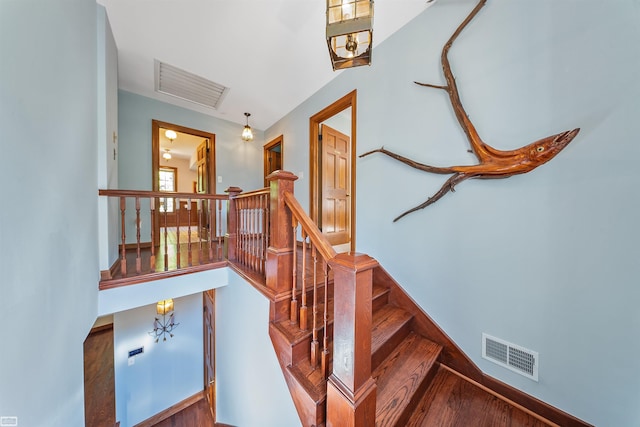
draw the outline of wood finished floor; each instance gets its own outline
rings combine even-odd
[[[446,369],[441,367],[432,381],[405,427],[468,427],[547,427],[551,425],[544,422],[513,405],[490,394]]]
[[[85,427],[113,427],[115,422],[115,396],[114,363],[113,328],[106,328],[89,334],[84,343],[84,363],[85,415]]]

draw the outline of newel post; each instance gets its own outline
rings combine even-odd
[[[225,237],[226,249],[226,256],[228,260],[236,260],[236,254],[237,228],[238,227],[235,197],[243,191],[240,187],[230,187],[225,191],[229,196],[229,201],[227,207],[227,232]],[[211,211],[208,215],[212,215]]]
[[[334,273],[334,340],[333,371],[327,381],[327,406],[326,425],[338,427],[365,427],[375,425],[376,397],[376,385],[371,375],[372,284],[373,270],[378,265],[377,261],[367,255],[355,253],[341,253],[328,262]]]
[[[266,177],[270,187],[270,244],[267,250],[265,271],[266,275],[266,286],[277,294],[284,293],[291,291],[292,281],[293,240],[292,219],[291,211],[285,207],[284,194],[288,192],[293,194],[294,188],[294,181],[298,179],[292,172],[278,170]]]

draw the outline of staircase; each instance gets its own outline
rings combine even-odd
[[[388,287],[389,275],[379,266],[374,273],[372,298],[371,359],[372,376],[377,386],[376,399],[375,426],[381,427],[404,426],[456,425],[475,426],[553,426],[558,425],[484,389],[461,373],[443,364],[445,360],[455,363],[464,357],[450,341],[438,343],[445,335],[427,337],[423,334],[429,331],[420,324],[432,323],[426,316],[420,319],[414,314],[416,306],[401,306],[407,295],[398,297],[399,287]],[[309,352],[313,330],[302,331],[288,319],[270,322],[270,334],[284,374],[303,426],[325,426],[327,382],[320,368],[312,369]],[[333,308],[332,284],[330,282],[328,301]],[[332,315],[327,325],[332,329],[333,319]],[[316,333],[322,337],[322,326]],[[462,389],[467,398],[459,394]],[[328,349],[333,353],[332,342]],[[330,373],[333,362],[328,365]]]
[[[230,257],[230,263],[270,300],[269,334],[302,425],[308,427],[472,426],[476,427],[519,426],[589,426],[586,423],[484,374],[404,291],[374,259],[366,255],[353,253],[337,254],[293,196],[294,174],[278,171],[266,178],[271,180],[268,248],[265,259],[263,283],[247,271],[248,263],[238,263],[239,257]],[[245,218],[248,214],[235,212],[235,203],[230,203],[230,217]],[[239,234],[234,239],[237,253],[243,241],[253,242]],[[238,231],[249,227],[239,226]]]

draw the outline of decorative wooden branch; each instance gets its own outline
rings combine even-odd
[[[482,141],[461,102],[454,76],[453,76],[448,58],[448,52],[456,38],[486,3],[486,0],[481,0],[456,30],[444,46],[441,55],[441,59],[446,85],[438,85],[415,82],[417,85],[444,90],[448,93],[456,118],[467,136],[473,152],[480,163],[475,165],[439,167],[422,164],[385,149],[384,147],[364,153],[359,157],[364,157],[377,152],[382,153],[417,169],[432,173],[452,175],[437,192],[423,203],[407,211],[395,218],[394,222],[411,213],[433,204],[449,192],[453,192],[456,185],[465,180],[474,178],[485,179],[506,178],[513,175],[526,173],[551,160],[565,147],[570,143],[579,132],[579,128],[549,136],[515,150],[505,151],[498,150]]]

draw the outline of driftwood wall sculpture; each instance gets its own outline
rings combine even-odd
[[[417,169],[432,173],[447,175],[452,175],[437,192],[423,203],[407,211],[395,218],[394,222],[408,214],[433,204],[449,192],[453,192],[455,186],[465,180],[475,178],[486,179],[505,178],[518,174],[524,174],[547,162],[553,158],[574,139],[580,129],[578,128],[544,138],[515,150],[504,151],[498,150],[485,143],[480,137],[465,111],[460,99],[454,76],[453,76],[448,58],[448,52],[456,38],[486,3],[486,0],[481,0],[467,17],[459,26],[444,46],[441,55],[442,67],[446,81],[446,85],[438,85],[415,82],[417,85],[444,90],[448,93],[456,118],[464,131],[469,141],[472,151],[480,162],[475,165],[440,167],[423,164],[387,150],[383,147],[360,155],[364,157],[377,152],[382,153]]]

